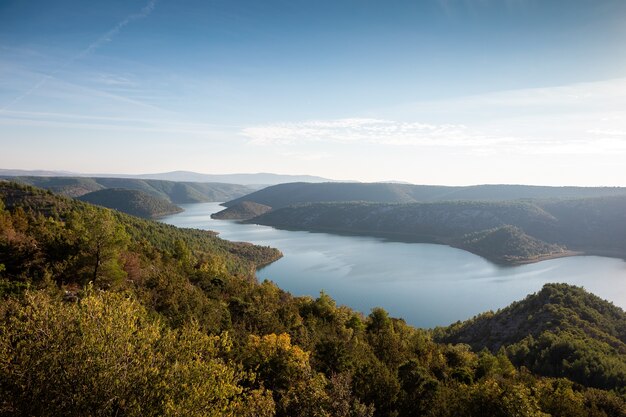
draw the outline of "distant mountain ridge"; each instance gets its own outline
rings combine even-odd
[[[411,203],[373,203],[357,202],[335,203],[311,203],[278,208],[248,221],[254,223],[287,229],[347,233],[385,237],[393,239],[446,244],[470,251],[493,261],[506,264],[531,262],[558,256],[564,256],[582,253],[626,258],[626,195],[622,196],[558,200],[498,201],[462,201]]]
[[[46,189],[58,194],[70,197],[79,197],[92,192],[111,188],[120,189],[135,190],[143,192],[154,197],[162,199],[174,204],[183,204],[205,202],[217,202],[239,197],[254,191],[254,188],[242,185],[219,183],[180,182],[156,180],[147,180],[127,178],[74,177],[4,177],[9,180],[24,184]]]
[[[294,182],[305,182],[309,183],[330,182],[334,180],[322,177],[307,175],[294,175],[267,173],[246,173],[224,174],[207,174],[185,171],[175,171],[173,172],[150,174],[144,174],[130,177],[136,178],[181,181],[204,182],[215,182],[250,185],[271,185]]]
[[[160,180],[180,182],[217,182],[219,183],[264,186],[292,182],[309,182],[313,183],[326,182],[331,182],[335,180],[316,176],[306,175],[297,175],[266,173],[246,173],[224,174],[207,174],[188,171],[175,171],[162,173],[144,174],[85,174],[61,171],[31,170],[22,170],[0,169],[0,176],[11,177],[22,176],[69,177],[78,177],[119,178]]]
[[[449,201],[499,201],[525,199],[581,198],[626,195],[626,187],[564,187],[509,185],[442,186],[401,184],[397,183],[338,183],[291,183],[272,186],[223,204],[228,207],[245,200],[267,205],[275,209],[292,205],[306,203],[359,201],[381,203],[403,203]]]
[[[484,185],[461,187],[410,185],[393,183],[323,183],[319,184],[289,183],[269,187],[223,204],[231,209],[246,200],[271,207],[271,211],[248,220],[249,222],[288,229],[318,231],[376,236],[399,240],[445,244],[464,249],[498,263],[511,264],[534,262],[555,257],[568,256],[582,253],[626,258],[626,187],[558,187],[511,185]]]

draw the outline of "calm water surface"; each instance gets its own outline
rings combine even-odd
[[[580,286],[626,309],[626,262],[619,259],[591,256],[563,258],[514,267],[499,266],[471,253],[442,245],[392,242],[370,237],[339,236],[330,234],[280,230],[265,226],[240,224],[235,221],[212,220],[209,215],[224,208],[217,203],[183,205],[185,212],[164,218],[163,222],[177,226],[213,230],[220,233],[220,237],[232,241],[244,241],[277,248],[285,254],[282,259],[258,271],[258,279],[270,279],[292,294],[317,296],[322,289],[337,301],[367,314],[375,306],[383,307],[394,316],[403,318],[409,323],[423,328],[449,324],[488,310],[496,310],[539,290],[543,284],[550,282],[564,282]]]

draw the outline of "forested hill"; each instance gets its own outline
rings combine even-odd
[[[58,194],[71,197],[78,197],[92,192],[110,188],[134,190],[141,191],[155,197],[163,199],[175,204],[182,204],[204,202],[216,202],[227,201],[248,194],[256,189],[248,186],[222,183],[180,182],[157,180],[150,180],[127,178],[53,177],[6,177],[7,180],[46,189]]]
[[[522,366],[543,375],[565,377],[585,385],[608,389],[617,389],[626,395],[626,313],[621,309],[579,288],[561,284],[548,284],[539,292],[496,313],[485,313],[465,322],[455,324],[445,329],[437,329],[437,340],[448,343],[467,343],[476,350],[486,348],[494,352],[504,348],[515,365]]]
[[[626,195],[626,188],[614,187],[559,187],[512,185],[442,186],[417,185],[389,183],[289,183],[268,187],[224,204],[227,208],[243,201],[250,201],[269,206],[275,209],[292,205],[305,203],[358,201],[367,202],[394,203],[456,201],[496,201],[526,199],[566,199]]]
[[[20,249],[19,253],[27,262],[20,263],[18,259],[11,260],[8,256],[0,262],[5,264],[5,273],[10,272],[9,265],[15,265],[21,268],[34,266],[36,272],[20,272],[15,276],[30,277],[42,277],[47,271],[64,276],[63,282],[74,282],[82,274],[70,268],[67,273],[62,271],[71,264],[63,262],[56,264],[60,259],[75,256],[82,243],[89,245],[94,239],[76,234],[102,231],[109,237],[123,229],[124,247],[141,255],[149,254],[165,258],[181,256],[181,251],[187,256],[208,257],[223,264],[233,274],[251,279],[257,266],[264,265],[281,257],[279,250],[244,243],[233,243],[218,238],[214,232],[191,229],[183,229],[157,222],[143,219],[53,194],[47,191],[14,183],[0,181],[0,198],[6,208],[17,214],[15,225],[26,228],[22,231],[14,230],[10,233],[4,224],[5,238],[16,239]],[[60,258],[47,258],[54,251]],[[38,242],[38,238],[51,240]],[[108,230],[98,230],[106,226]],[[19,239],[20,233],[25,234]]]
[[[326,203],[306,204],[276,209],[248,221],[255,223],[290,229],[362,234],[412,241],[448,244],[473,252],[493,261],[503,263],[528,262],[580,252],[620,257],[626,257],[626,196],[596,198],[490,202],[468,201],[397,204],[369,203]]]
[[[235,205],[229,207],[217,213],[212,214],[211,217],[215,219],[230,220],[248,220],[266,213],[270,211],[271,207],[256,203],[247,201],[243,201]]]
[[[293,297],[270,282],[256,283],[253,269],[280,256],[277,250],[248,244],[227,242],[206,231],[181,229],[134,217],[32,188],[0,181],[0,416],[89,416],[373,417],[467,417],[626,416],[626,405],[619,386],[594,389],[596,379],[575,384],[568,378],[541,377],[512,364],[505,351],[473,353],[466,344],[435,343],[432,332],[414,328],[376,307],[367,316],[338,305],[324,292],[318,297]],[[581,321],[571,320],[570,332],[599,329],[613,351],[598,343],[585,352],[622,364],[616,339],[623,319],[599,300],[593,309],[580,310]],[[615,368],[597,366],[591,376],[614,382]],[[533,327],[542,315],[541,303],[523,310]],[[552,301],[556,311],[570,307],[568,294]],[[545,329],[556,333],[561,326],[560,321],[541,322]]]
[[[164,199],[150,195],[142,191],[136,190],[110,188],[92,192],[78,197],[82,201],[101,206],[117,210],[128,214],[144,218],[157,218],[181,212],[183,209]]]

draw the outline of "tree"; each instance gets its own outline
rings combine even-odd
[[[121,223],[117,222],[111,210],[92,207],[87,207],[84,212],[73,212],[70,221],[70,227],[76,235],[79,252],[78,259],[79,267],[78,272],[82,277],[84,284],[90,280],[98,286],[107,288],[125,276],[119,257],[120,253],[128,247],[129,237]]]
[[[329,401],[325,388],[327,382],[324,376],[314,371],[311,367],[309,361],[309,353],[292,344],[289,334],[271,334],[261,337],[251,335],[249,339],[247,357],[245,361],[248,366],[256,371],[266,387],[272,390],[277,407],[277,416],[301,417],[330,417],[327,410]]]
[[[254,377],[226,359],[231,343],[227,336],[207,336],[192,322],[177,330],[171,330],[156,320],[138,303],[120,294],[108,292],[94,292],[88,289],[87,296],[77,303],[60,302],[41,292],[27,292],[23,301],[10,300],[0,308],[0,416],[26,415],[47,416],[185,416],[270,417],[275,409],[270,395],[266,390],[245,388],[254,383]]]

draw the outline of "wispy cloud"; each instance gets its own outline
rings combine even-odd
[[[121,21],[111,29],[100,37],[77,55],[72,60],[76,60],[93,52],[105,44],[111,42],[112,39],[119,34],[122,29],[134,21],[147,17],[155,8],[157,0],[150,0],[140,11],[139,13],[132,14]]]
[[[43,75],[40,80],[35,83],[32,87],[16,97],[7,104],[0,108],[0,113],[5,111],[44,86],[48,81],[70,66],[76,61],[92,53],[105,44],[111,42],[112,39],[119,34],[122,29],[134,21],[147,17],[155,8],[157,0],[149,0],[147,4],[137,13],[130,15],[118,23],[111,29],[78,53],[70,58],[53,71]]]
[[[436,124],[417,122],[407,122],[384,119],[360,118],[274,123],[244,128],[240,134],[249,139],[249,143],[257,145],[273,145],[296,146],[311,143],[343,144],[416,147],[454,149],[476,155],[511,154],[525,154],[529,155],[546,154],[560,155],[569,154],[595,154],[626,153],[626,130],[606,129],[596,129],[578,132],[574,135],[565,137],[549,131],[532,135],[525,132],[515,134],[504,132],[497,133],[492,129],[481,130],[460,124]]]
[[[207,138],[223,136],[233,131],[233,126],[170,120],[172,119],[155,118],[111,117],[61,113],[7,111],[0,116],[0,126],[30,126],[101,131],[152,132],[192,135]]]
[[[120,87],[134,87],[138,84],[127,77],[115,74],[107,73],[98,73],[94,80],[97,84],[101,84],[106,86],[119,88]]]
[[[588,133],[595,135],[606,136],[612,137],[613,136],[622,136],[626,137],[626,130],[610,129],[593,129],[588,131]]]
[[[447,124],[432,124],[416,122],[401,122],[392,120],[363,118],[349,118],[347,119],[321,120],[298,122],[275,123],[245,128],[240,132],[254,144],[299,144],[309,142],[325,142],[367,144],[425,146],[483,146],[492,145],[509,141],[509,139],[490,137],[474,131],[463,125]]]

